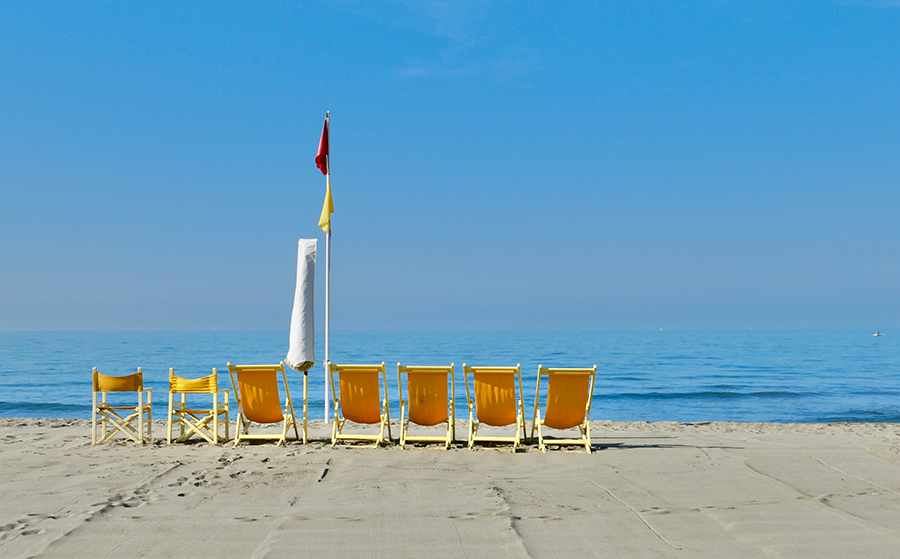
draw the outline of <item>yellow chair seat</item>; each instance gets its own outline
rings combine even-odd
[[[408,372],[409,414],[410,422],[424,426],[433,426],[448,421],[449,415],[448,403],[450,400],[448,396],[448,388],[445,375],[437,375],[419,372]]]
[[[516,422],[518,409],[515,391],[515,376],[511,374],[481,373],[475,373],[473,377],[477,415],[479,423],[500,427],[509,425]]]
[[[281,407],[281,400],[278,389],[277,376],[270,371],[240,371],[236,373],[237,379],[237,390],[240,390],[244,414],[249,421],[265,424],[275,423],[284,421],[285,415]]]
[[[359,424],[374,424],[381,422],[381,407],[378,376],[365,372],[356,372],[344,371],[339,374],[340,401],[343,407],[344,418]]]

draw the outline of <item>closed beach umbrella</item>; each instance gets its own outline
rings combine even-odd
[[[285,361],[288,366],[298,371],[304,372],[309,370],[315,363],[314,338],[314,283],[317,239],[300,239],[298,245],[298,256],[295,295],[291,320],[289,350]]]

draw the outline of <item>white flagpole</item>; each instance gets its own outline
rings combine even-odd
[[[330,419],[329,414],[329,406],[331,379],[329,366],[330,362],[330,353],[329,349],[330,345],[330,262],[331,240],[331,233],[326,233],[326,270],[325,293],[326,302],[325,303],[325,364],[326,370],[325,381],[325,419],[326,423]]]
[[[324,407],[326,424],[329,420],[329,406],[331,379],[329,366],[330,364],[330,267],[331,235],[330,216],[329,218],[329,227],[326,236],[326,267],[325,290],[325,315],[324,360],[326,372],[325,377],[325,398]],[[330,173],[331,169],[330,160],[330,148],[331,144],[330,123],[330,111],[326,111],[326,126],[328,130],[328,140],[329,148],[326,157],[326,184],[330,186]]]

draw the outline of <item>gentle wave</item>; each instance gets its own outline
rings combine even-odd
[[[829,423],[837,422],[858,423],[896,423],[900,422],[900,408],[895,408],[890,410],[848,410],[838,414],[822,416],[818,422]]]
[[[692,400],[699,399],[703,400],[718,399],[768,398],[805,398],[816,394],[776,391],[768,391],[747,393],[720,391],[700,391],[702,392],[678,393],[633,393],[611,394],[594,394],[594,400],[603,399],[615,400],[624,399],[647,400]]]
[[[81,405],[53,403],[23,402],[4,402],[0,401],[0,417],[37,417],[60,418],[78,418],[89,417],[91,408],[89,403]]]

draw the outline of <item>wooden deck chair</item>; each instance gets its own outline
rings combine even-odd
[[[520,364],[514,367],[471,367],[463,365],[469,412],[469,431],[468,444],[471,449],[477,441],[492,442],[512,442],[514,450],[518,449],[525,434],[524,405]],[[516,424],[515,437],[478,436],[478,430],[481,423],[492,426],[501,427]],[[469,375],[473,377],[474,401],[469,386]],[[518,384],[518,398],[516,394],[516,384]]]
[[[534,413],[530,438],[533,442],[535,429],[538,433],[540,451],[545,452],[547,443],[561,445],[584,445],[587,453],[591,453],[590,423],[590,410],[597,367],[589,368],[545,368],[539,365],[536,387]],[[543,435],[543,426],[561,430],[578,427],[581,433],[581,439],[552,439],[545,442]],[[547,377],[547,397],[544,418],[540,416],[539,398],[542,377]]]
[[[352,440],[373,441],[376,448],[386,440],[390,442],[391,437],[385,363],[378,365],[337,365],[329,362],[328,366],[331,379],[331,385],[334,408],[332,443],[333,448],[339,440]],[[376,435],[352,434],[342,433],[346,420],[361,424],[380,424],[380,432]],[[335,374],[337,374],[339,390],[335,390]],[[381,377],[384,392],[382,397],[379,376]],[[388,433],[387,439],[384,438],[385,427]]]
[[[167,428],[167,443],[172,444],[174,424],[179,427],[179,435],[175,442],[183,442],[198,434],[207,441],[214,444],[229,440],[229,390],[218,388],[217,369],[213,367],[211,375],[197,379],[187,379],[175,375],[174,368],[169,368],[169,402]],[[212,396],[212,407],[189,408],[187,402],[187,394],[206,394]],[[224,437],[219,434],[219,423],[224,423]],[[180,395],[180,402],[176,402],[176,395]]]
[[[234,446],[238,445],[242,440],[276,440],[276,445],[285,444],[287,440],[301,440],[299,434],[283,362],[276,365],[232,365],[229,361],[227,365],[234,391],[237,407]],[[269,424],[282,423],[282,434],[248,434],[251,423]],[[308,377],[304,373],[303,402],[303,442],[307,443],[307,411]],[[279,372],[283,382],[286,403],[282,409],[278,386]],[[296,437],[288,439],[288,430],[292,424]]]
[[[92,416],[92,445],[107,442],[119,431],[135,442],[142,444],[151,440],[152,403],[152,388],[143,388],[142,368],[138,367],[135,374],[120,376],[109,376],[98,373],[95,366],[92,371],[93,381]],[[108,393],[135,393],[137,401],[135,405],[112,405],[108,399]],[[98,419],[101,425],[102,433],[98,438]],[[129,412],[124,418],[117,412]],[[143,433],[146,425],[146,437]],[[133,425],[136,419],[137,428]],[[114,429],[108,430],[108,425]]]
[[[398,362],[398,383],[400,398],[400,422],[401,426],[400,445],[403,449],[407,441],[414,442],[443,442],[448,450],[455,437],[455,384],[454,363],[449,366],[402,366]],[[445,436],[408,436],[409,422],[424,426],[432,426],[447,422],[447,431]],[[402,375],[406,375],[409,398],[408,405],[404,398]]]

